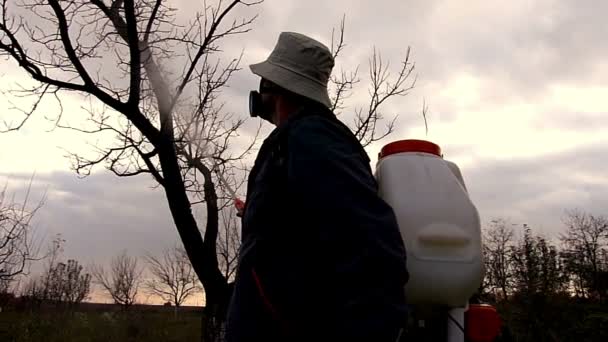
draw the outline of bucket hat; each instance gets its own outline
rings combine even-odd
[[[253,73],[276,84],[282,88],[320,103],[331,108],[331,101],[328,94],[327,86],[334,64],[334,59],[329,49],[324,44],[302,34],[291,32],[282,32],[274,49],[266,61],[251,65],[250,68]]]

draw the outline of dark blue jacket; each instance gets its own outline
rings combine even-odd
[[[371,171],[366,153],[349,129],[327,110],[309,109],[292,115],[288,121],[273,131],[264,142],[248,179],[247,202],[242,223],[242,243],[238,273],[228,315],[227,342],[264,341],[357,341],[394,342],[406,318],[404,286],[408,278],[405,249],[393,211],[377,194],[377,185]]]

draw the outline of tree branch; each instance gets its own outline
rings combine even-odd
[[[141,77],[141,64],[139,42],[137,27],[137,19],[135,15],[134,4],[134,0],[125,0],[124,3],[125,14],[127,25],[127,33],[130,56],[130,66],[131,70],[130,75],[130,89],[128,102],[131,106],[131,108],[137,108],[139,104]]]
[[[405,96],[414,88],[416,81],[415,77],[407,86],[405,81],[408,81],[415,68],[415,64],[410,61],[410,57],[411,49],[408,47],[405,58],[401,64],[401,68],[397,76],[393,82],[389,81],[389,65],[384,65],[382,58],[375,49],[372,56],[369,61],[369,75],[371,80],[370,99],[368,108],[364,115],[362,110],[359,110],[356,116],[354,124],[354,133],[361,142],[364,147],[387,136],[392,133],[397,116],[388,124],[385,132],[378,135],[377,128],[377,123],[383,118],[379,110],[382,104],[394,96]]]
[[[230,29],[222,34],[216,35],[216,31],[226,16],[237,4],[241,3],[247,6],[250,6],[262,3],[264,0],[248,3],[238,0],[233,0],[217,17],[213,16],[213,21],[208,32],[207,33],[204,40],[189,67],[181,83],[178,88],[169,108],[172,109],[186,86],[189,83],[192,76],[201,57],[205,55],[211,43],[221,37],[232,33],[230,32],[250,24],[258,17],[256,16],[238,25],[234,24]],[[240,30],[238,33],[242,33]]]
[[[156,0],[155,4],[147,24],[146,29],[144,35],[143,41],[146,45],[149,41],[149,37],[151,33],[152,27],[157,16],[158,12],[163,0]]]

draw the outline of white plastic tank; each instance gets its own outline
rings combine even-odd
[[[484,273],[481,242],[480,219],[476,208],[469,198],[461,173],[457,165],[443,159],[440,147],[433,143],[421,140],[402,140],[388,144],[381,150],[376,171],[380,195],[394,210],[407,251],[410,279],[406,286],[407,301],[413,304],[438,304],[453,307],[463,307],[480,286]]]

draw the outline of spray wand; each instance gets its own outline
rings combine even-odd
[[[245,206],[245,202],[238,198],[237,194],[234,190],[229,184],[221,172],[217,172],[220,181],[224,186],[234,201],[235,208],[237,209],[237,216],[242,217]]]

